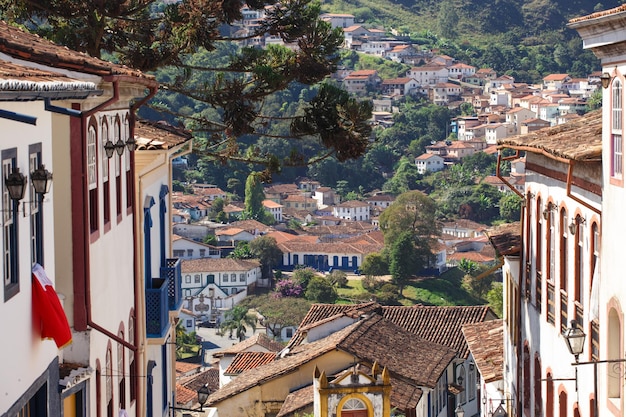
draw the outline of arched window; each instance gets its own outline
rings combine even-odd
[[[554,382],[552,378],[552,373],[548,371],[546,379],[546,417],[554,417]]]
[[[566,417],[568,416],[567,409],[567,393],[566,391],[562,391],[559,395],[559,417]]]
[[[568,242],[569,226],[566,208],[561,208],[560,215],[560,251],[560,323],[561,333],[565,332],[568,326]]]
[[[543,259],[543,241],[544,237],[543,222],[543,207],[541,198],[537,197],[536,216],[536,230],[535,271],[535,306],[539,312],[541,312],[542,306],[542,289],[543,267],[542,263]]]
[[[533,380],[534,384],[533,396],[535,413],[534,414],[535,417],[542,417],[542,407],[543,403],[542,392],[542,384],[541,375],[542,375],[540,358],[536,355],[534,363],[534,376]]]
[[[125,361],[125,351],[124,346],[120,343],[118,343],[117,348],[117,371],[118,375],[119,403],[121,409],[126,409],[126,381],[125,374],[126,376]],[[124,333],[122,329],[118,335],[120,339],[124,340]]]
[[[97,135],[95,118],[94,120],[93,118],[88,128],[87,139],[87,175],[89,195],[89,216],[90,232],[94,233],[98,231],[99,222],[98,215],[98,194],[97,143]]]
[[[623,117],[623,92],[621,80],[616,77],[613,81],[612,87],[611,114],[612,119],[611,124],[611,179],[619,180],[619,181],[623,180],[623,139],[622,135]]]
[[[578,214],[574,220],[575,228],[574,238],[575,240],[575,250],[574,254],[575,260],[573,297],[575,302],[581,304],[582,275],[584,267],[583,256],[584,249],[583,247],[584,243],[583,236],[584,236],[583,229],[583,218]]]
[[[111,348],[110,345],[106,352],[105,367],[105,385],[106,395],[107,413],[107,417],[113,417],[113,377],[112,379],[113,372],[112,355]]]
[[[136,366],[134,353],[131,349],[129,352],[129,370],[130,392],[130,402],[135,401],[137,393],[136,392],[136,379],[137,375],[135,367]],[[131,345],[135,345],[135,336],[134,338],[135,326],[134,321],[133,312],[131,312],[128,323],[128,340]]]
[[[340,413],[340,417],[367,417],[368,415],[367,407],[365,403],[359,399],[355,398],[350,398],[343,404]]]
[[[100,144],[101,144],[100,150],[101,154],[102,166],[103,192],[103,218],[105,226],[110,223],[110,192],[109,171],[110,161],[105,151],[105,145],[109,146],[114,143],[110,139],[108,125],[104,117],[103,120],[101,133],[102,133]]]
[[[611,308],[608,315],[607,340],[608,344],[607,349],[608,360],[612,360],[621,359],[622,331],[622,327],[620,315],[615,308]],[[622,366],[613,366],[609,365],[607,368],[607,383],[608,397],[611,398],[617,399],[621,397],[621,383],[623,378],[621,374]]]
[[[531,377],[530,352],[529,347],[526,342],[523,349],[523,403],[524,409],[529,410],[531,405]]]

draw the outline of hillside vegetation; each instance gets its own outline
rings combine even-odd
[[[490,67],[501,73],[508,73],[521,82],[537,82],[547,73],[562,72],[581,77],[599,68],[598,62],[590,51],[582,51],[582,42],[576,32],[566,28],[568,19],[619,6],[621,2],[613,0],[601,3],[584,0],[573,1],[565,0],[541,0],[525,1],[503,0],[445,0],[441,1],[427,0],[336,0],[323,3],[323,11],[354,14],[357,22],[367,27],[379,27],[406,36],[425,47],[434,48],[459,60],[478,67]]]

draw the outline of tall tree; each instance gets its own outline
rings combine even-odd
[[[263,205],[263,201],[265,198],[262,182],[262,175],[257,172],[252,172],[247,178],[245,186],[245,198],[244,200],[245,206],[243,214],[243,218],[248,219],[253,219],[259,221],[264,217],[265,209]]]
[[[396,199],[380,216],[380,226],[385,238],[385,244],[391,246],[403,231],[409,231],[416,240],[418,238],[428,246],[432,246],[436,242],[436,238],[440,233],[440,227],[435,217],[436,206],[434,201],[429,197],[420,191],[414,190],[399,195]]]
[[[1,18],[23,25],[32,31],[66,46],[99,57],[105,56],[142,71],[168,69],[159,79],[164,88],[162,94],[175,94],[184,97],[174,106],[151,104],[152,109],[183,123],[202,143],[198,151],[219,161],[236,160],[265,165],[267,176],[284,166],[301,165],[333,155],[341,161],[361,156],[369,144],[371,104],[355,100],[344,91],[325,83],[308,103],[303,103],[301,112],[291,119],[291,128],[286,139],[316,138],[327,148],[310,160],[294,148],[288,157],[280,159],[270,154],[257,153],[254,149],[243,146],[242,137],[249,135],[268,136],[274,123],[285,123],[285,118],[263,113],[266,98],[296,83],[315,85],[334,71],[338,58],[338,50],[343,42],[343,31],[320,19],[320,5],[309,0],[228,0],[224,1],[190,0],[167,2],[156,0],[114,0],[93,2],[86,0],[0,0]],[[259,25],[240,37],[229,37],[223,29],[243,21],[242,9],[244,5],[265,14]],[[243,47],[227,49],[231,44],[271,35],[281,39],[286,46],[271,45],[265,48]],[[224,50],[229,59],[225,62],[207,58],[207,51]]]
[[[269,236],[262,236],[252,240],[249,244],[249,248],[254,257],[259,259],[261,265],[263,278],[268,278],[271,280],[273,276],[272,269],[275,266],[282,260],[283,253],[279,248],[275,239]]]
[[[404,287],[411,277],[416,276],[421,265],[420,264],[415,245],[414,244],[414,235],[409,231],[404,231],[395,241],[391,247],[390,254],[390,261],[389,270],[391,274],[393,283],[398,286],[400,296]]]

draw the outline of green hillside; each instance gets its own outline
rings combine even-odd
[[[603,3],[598,3],[586,0],[535,0],[531,1],[499,0],[416,0],[335,0],[323,2],[322,9],[327,12],[354,14],[356,22],[367,27],[383,28],[394,33],[409,36],[412,41],[430,48],[434,48],[457,59],[479,67],[491,67],[500,73],[507,73],[516,77],[517,81],[536,82],[544,75],[553,72],[567,72],[574,76],[585,76],[591,71],[599,69],[599,64],[591,52],[582,50],[582,42],[575,31],[567,29],[566,24],[572,18],[619,6],[621,2],[613,0]]]

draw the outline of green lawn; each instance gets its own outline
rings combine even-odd
[[[452,268],[444,273],[437,277],[421,279],[421,280],[409,283],[403,290],[403,296],[399,301],[404,305],[424,304],[425,305],[477,305],[484,304],[484,302],[473,297],[469,294],[461,287],[461,283],[464,273],[456,268]],[[348,282],[348,287],[337,289],[342,302],[346,302],[367,299],[365,295],[366,291],[363,288],[359,279],[350,279]]]

